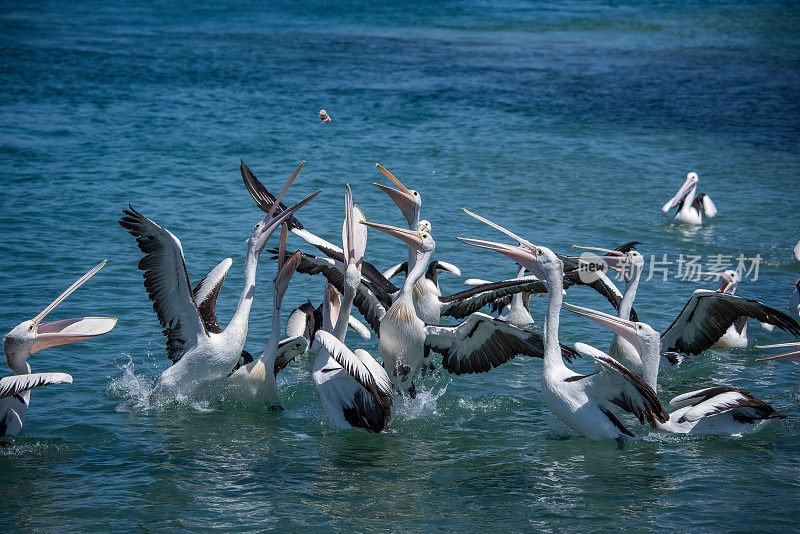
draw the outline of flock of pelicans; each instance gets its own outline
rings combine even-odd
[[[517,277],[497,282],[469,279],[470,289],[443,296],[436,279],[440,271],[461,275],[455,264],[431,260],[435,249],[431,223],[420,219],[421,197],[378,164],[378,170],[398,188],[375,184],[391,198],[408,221],[408,229],[366,221],[346,185],[341,248],[308,231],[294,215],[319,194],[319,190],[288,209],[281,201],[302,168],[298,166],[276,199],[242,161],[241,171],[246,187],[266,216],[254,227],[248,240],[242,293],[230,323],[223,330],[215,312],[216,299],[233,260],[225,259],[192,288],[179,239],[165,228],[130,207],[118,223],[135,237],[143,256],[139,263],[145,286],[166,337],[171,366],[162,373],[149,396],[173,399],[194,395],[206,389],[222,387],[225,397],[280,409],[276,374],[303,353],[317,354],[311,375],[328,424],[340,428],[356,427],[379,433],[389,426],[394,395],[415,397],[417,382],[435,368],[431,354],[441,355],[441,367],[453,375],[487,372],[519,355],[542,358],[541,393],[548,408],[565,424],[589,439],[623,439],[634,435],[615,414],[621,410],[632,414],[639,422],[669,432],[737,435],[756,430],[782,415],[765,402],[735,387],[719,386],[684,393],[668,403],[677,409],[669,413],[657,394],[658,371],[713,347],[747,347],[747,319],[754,318],[770,331],[775,326],[800,337],[798,319],[754,300],[735,295],[737,272],[705,273],[723,279],[717,291],[698,289],[663,334],[637,319],[633,304],[644,262],[633,241],[612,250],[584,247],[598,252],[597,260],[559,255],[467,210],[463,211],[508,236],[515,244],[460,238],[462,243],[500,253],[515,263]],[[42,349],[95,337],[114,329],[116,318],[91,317],[41,322],[57,305],[104,267],[104,261],[85,274],[33,319],[23,322],[6,335],[2,344],[13,375],[0,379],[0,435],[17,434],[22,428],[33,387],[73,381],[65,373],[32,373],[27,358]],[[266,348],[257,359],[244,351],[259,259],[273,233],[282,228],[277,249],[267,250],[278,263],[272,286],[273,304],[272,328]],[[562,308],[598,323],[616,334],[608,354],[580,342],[571,347],[559,344],[559,319]],[[283,298],[294,272],[325,277],[326,284],[319,307],[308,302],[291,312],[282,341],[280,331]],[[698,176],[691,172],[677,194],[663,208],[664,213],[677,206],[676,220],[696,225],[717,212],[708,195],[695,196]],[[368,227],[398,239],[407,247],[408,259],[383,272],[364,259]],[[618,313],[610,314],[563,302],[565,290],[574,285],[588,285],[608,299]],[[542,335],[527,328],[533,321],[527,307],[531,295],[546,294],[548,299]],[[344,340],[349,328],[368,340],[376,333],[381,364],[363,349],[350,350]],[[565,365],[582,353],[592,358],[598,370],[582,376]],[[322,253],[285,252],[288,232],[295,234]],[[618,270],[626,284],[620,293],[602,267]],[[800,350],[795,349],[771,359],[800,358]],[[462,321],[454,326],[440,325],[443,316]],[[354,305],[363,316],[368,327],[350,314]],[[406,276],[400,287],[389,280],[400,273]],[[798,312],[798,290],[791,306]],[[794,252],[800,261],[800,243]],[[488,305],[490,314],[479,311]]]

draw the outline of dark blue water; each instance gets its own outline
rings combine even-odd
[[[378,161],[424,195],[423,217],[432,220],[439,258],[458,263],[467,277],[502,278],[514,272],[509,264],[456,242],[454,236],[501,237],[458,211],[467,206],[558,252],[577,244],[611,246],[636,238],[644,255],[762,256],[758,279],[746,278],[738,292],[785,310],[800,267],[790,254],[797,240],[800,161],[800,8],[794,3],[528,3],[508,2],[371,3],[217,2],[49,2],[0,5],[0,323],[4,332],[33,316],[72,281],[105,257],[108,266],[57,310],[57,316],[106,315],[120,317],[115,331],[99,339],[40,352],[29,360],[34,369],[70,372],[75,383],[34,392],[24,434],[0,454],[0,523],[4,531],[260,529],[505,530],[760,530],[796,529],[800,445],[798,366],[756,363],[757,350],[713,351],[662,377],[662,398],[712,384],[736,384],[790,416],[759,435],[737,439],[673,437],[636,428],[645,439],[618,451],[616,444],[561,438],[539,394],[540,362],[520,359],[486,375],[429,379],[421,401],[397,406],[389,435],[331,431],[324,426],[306,360],[290,367],[281,379],[284,412],[278,414],[207,399],[185,405],[150,406],[142,398],[167,365],[161,332],[141,284],[134,241],[115,223],[128,202],[180,236],[193,282],[228,255],[235,259],[217,307],[225,324],[239,297],[246,236],[261,216],[240,181],[239,157],[276,190],[301,160],[309,161],[288,197],[293,201],[320,187],[325,192],[301,213],[309,229],[338,242],[344,181],[369,219],[399,225],[404,219],[385,195],[372,186]],[[676,279],[674,264],[667,281],[642,281],[636,306],[642,319],[663,330],[699,284]],[[712,196],[720,214],[699,230],[673,224],[659,210],[692,169],[700,174],[700,190]],[[247,350],[260,353],[268,337],[274,264],[261,262]],[[588,341],[606,349],[611,335],[585,320],[562,317],[562,342]],[[371,232],[366,257],[383,268],[406,255],[395,240]],[[287,308],[322,295],[322,282],[297,274],[286,298]],[[586,289],[575,288],[567,300],[605,310],[607,305]],[[760,344],[789,340],[783,332],[765,333],[752,323],[751,333]],[[441,277],[446,293],[461,289],[461,279]],[[352,339],[351,343],[377,355],[377,345]],[[315,113],[324,107],[334,119],[328,127]],[[544,304],[531,306],[540,321]]]

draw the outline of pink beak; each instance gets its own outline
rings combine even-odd
[[[416,251],[421,251],[423,246],[423,241],[418,231],[408,230],[392,226],[369,222],[362,219],[361,224],[374,228],[393,237],[397,238],[405,243]]]
[[[753,347],[760,349],[767,348],[796,347],[796,349],[769,357],[756,359],[756,361],[788,360],[793,360],[800,359],[800,342],[790,342],[786,343],[768,345],[758,346]]]
[[[419,208],[417,204],[417,200],[411,191],[404,186],[395,176],[379,164],[376,164],[377,169],[394,183],[398,187],[398,191],[378,183],[373,184],[387,194],[395,203],[401,211],[408,222],[409,226],[418,224]]]
[[[474,239],[457,237],[456,239],[466,244],[494,251],[504,255],[527,269],[540,279],[546,279],[546,275],[539,265],[535,254],[530,251],[536,248],[533,244],[530,244],[531,249],[496,242]]]
[[[633,323],[608,314],[587,308],[564,303],[563,306],[567,310],[590,319],[598,323],[614,332],[633,345],[641,355],[641,348],[636,333],[636,328]]]
[[[44,323],[40,323],[44,318],[71,294],[98,272],[108,261],[104,260],[84,275],[67,289],[32,320],[35,326],[36,336],[29,352],[31,354],[43,349],[87,339],[104,334],[113,329],[117,322],[117,318],[95,317],[86,317],[60,320]]]
[[[363,212],[353,202],[351,190],[349,184],[347,184],[345,194],[345,220],[343,224],[342,237],[344,252],[344,268],[347,269],[348,265],[353,264],[360,270],[365,252],[367,237],[367,230],[364,226],[356,224],[356,221],[360,222],[365,219]]]

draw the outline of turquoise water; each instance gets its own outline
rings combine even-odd
[[[736,439],[677,437],[635,427],[644,440],[618,445],[563,436],[539,397],[540,362],[520,359],[482,376],[430,378],[419,401],[396,405],[389,435],[326,429],[310,378],[310,360],[296,362],[281,377],[284,411],[279,414],[207,399],[181,405],[149,406],[143,397],[167,364],[162,336],[140,280],[136,243],[115,223],[128,202],[181,237],[193,282],[228,255],[235,259],[217,307],[225,324],[239,297],[246,236],[261,216],[241,183],[239,157],[276,190],[301,160],[309,161],[288,197],[293,201],[320,187],[325,192],[301,213],[307,228],[338,242],[344,181],[351,182],[355,199],[371,220],[402,225],[401,213],[371,183],[381,178],[373,166],[378,161],[424,195],[423,217],[432,220],[438,257],[458,264],[466,276],[498,279],[513,274],[511,265],[455,242],[455,235],[497,239],[501,236],[457,211],[467,206],[558,252],[574,244],[608,246],[639,239],[644,255],[762,255],[758,280],[745,279],[738,292],[785,310],[800,268],[790,251],[797,239],[800,160],[800,10],[796,3],[565,3],[481,2],[406,3],[402,4],[202,2],[48,2],[0,6],[0,324],[4,332],[36,314],[71,282],[103,258],[111,259],[105,269],[57,309],[58,318],[104,314],[119,317],[117,329],[100,339],[40,352],[29,360],[34,369],[70,372],[75,383],[34,392],[24,434],[0,452],[0,525],[3,531],[223,529],[496,530],[787,530],[797,525],[800,436],[798,365],[755,363],[759,350],[710,351],[679,369],[662,373],[661,398],[712,384],[736,384],[771,403],[790,417],[756,436]],[[712,195],[720,215],[699,230],[673,224],[659,210],[691,169],[700,174],[700,191]],[[660,330],[667,326],[699,283],[675,279],[675,265],[667,281],[642,281],[636,306],[641,318]],[[268,339],[273,263],[262,260],[247,349],[258,354]],[[560,339],[607,346],[611,336],[593,323],[564,315]],[[384,268],[406,255],[401,244],[371,232],[366,258]],[[286,309],[322,295],[322,281],[297,274],[286,297]],[[567,301],[606,310],[608,305],[583,288],[570,290]],[[752,323],[751,334],[760,343],[788,341],[785,333],[766,334]],[[442,275],[445,293],[460,290],[462,280]],[[323,107],[334,119],[325,127],[315,115]],[[540,321],[545,304],[534,299],[533,316]],[[349,340],[377,355],[377,343]],[[585,360],[572,368],[588,372]]]

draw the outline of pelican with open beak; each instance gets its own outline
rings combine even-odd
[[[9,396],[0,399],[0,436],[18,434],[23,425],[30,399],[30,388],[39,386],[57,383],[71,383],[73,378],[63,373],[51,373],[31,374],[31,369],[27,361],[32,354],[44,349],[88,339],[107,333],[114,328],[117,319],[105,317],[85,317],[44,322],[44,318],[71,294],[104,267],[106,259],[84,275],[59,296],[40,313],[32,319],[21,323],[7,334],[2,341],[8,365],[17,376],[0,384],[0,389],[4,390],[7,385]],[[21,378],[24,374],[29,378]]]
[[[416,190],[411,190],[404,186],[394,175],[379,164],[376,164],[376,168],[385,176],[396,185],[398,189],[393,189],[378,183],[373,184],[388,195],[395,203],[401,211],[408,223],[410,229],[415,230],[420,230],[420,212],[422,201],[420,194]]]

